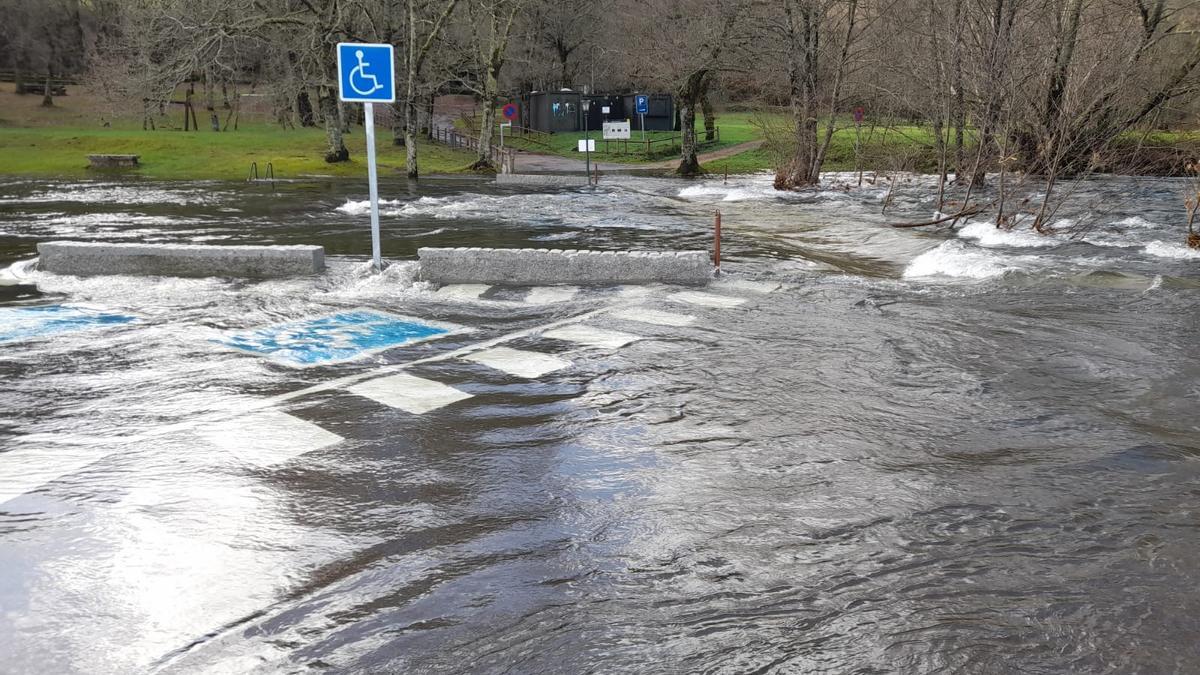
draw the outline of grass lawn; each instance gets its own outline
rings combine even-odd
[[[0,128],[0,174],[39,176],[83,177],[99,173],[88,169],[87,154],[139,154],[141,167],[127,172],[146,177],[164,179],[246,179],[252,162],[257,162],[261,177],[268,162],[273,163],[275,177],[284,178],[306,175],[366,176],[366,151],[364,134],[357,129],[345,139],[352,161],[328,165],[323,159],[324,133],[316,129],[283,130],[274,125],[242,125],[241,130],[223,132],[143,131],[139,129],[100,129],[73,127]],[[426,143],[418,146],[421,171],[426,174],[468,171],[474,155]],[[377,139],[377,160],[380,173],[404,171],[406,167],[405,148],[391,145],[389,133]]]
[[[867,170],[910,170],[931,172],[936,171],[937,159],[934,149],[934,137],[930,129],[917,126],[871,127],[865,123],[857,133],[850,120],[840,120],[829,147],[823,167],[824,171],[849,171],[860,165]],[[764,148],[758,148],[725,158],[702,164],[703,171],[713,174],[742,174],[773,170],[775,166],[770,152]],[[754,134],[746,140],[761,138],[761,131],[748,121],[737,132],[744,134]],[[780,115],[774,123],[788,123]],[[823,126],[819,133],[824,134]],[[856,162],[856,143],[858,147]]]
[[[933,150],[934,138],[929,128],[917,126],[872,127],[865,123],[860,130],[859,152],[861,164],[868,169],[911,169],[921,171],[935,171],[936,156]],[[789,117],[783,113],[719,112],[715,121],[720,133],[720,141],[702,144],[699,150],[701,154],[764,138],[760,123],[766,122],[788,133]],[[759,148],[704,164],[703,169],[709,173],[753,173],[774,169],[774,164],[769,152]],[[826,171],[850,170],[855,167],[855,130],[850,117],[841,120],[826,158]],[[583,131],[535,136],[548,142],[549,146],[516,138],[505,143],[513,147],[578,159],[577,141],[585,136]],[[604,143],[594,129],[590,137],[597,139],[597,152],[592,156],[599,161],[636,163],[655,162],[679,157],[678,145],[661,144],[662,150],[648,156],[643,152],[628,154],[604,152]],[[631,150],[640,149],[640,132],[634,131],[629,146]],[[676,136],[678,132],[648,132],[647,137],[660,138]],[[702,120],[697,119],[697,135],[703,140]]]
[[[103,127],[94,112],[94,102],[80,95],[57,98],[55,108],[40,108],[40,96],[16,96],[7,88],[0,96],[0,175],[79,177],[107,174],[88,169],[87,154],[140,154],[140,168],[120,173],[162,179],[246,179],[252,162],[257,162],[261,177],[269,161],[277,178],[286,178],[304,175],[366,176],[365,134],[356,125],[345,140],[352,157],[350,162],[329,164],[323,161],[324,133],[321,129],[303,128],[291,130],[246,115],[236,131],[187,131],[173,130],[143,131],[139,122],[120,118],[108,120],[112,127]],[[473,154],[430,143],[418,144],[420,169],[423,174],[467,172],[474,159]],[[406,171],[405,148],[392,145],[390,130],[379,128],[377,138],[377,161],[381,174]]]

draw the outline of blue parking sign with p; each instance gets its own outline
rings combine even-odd
[[[638,114],[644,114],[648,113],[648,107],[649,99],[648,95],[637,95],[635,98],[635,112]]]
[[[388,44],[340,43],[337,46],[337,54],[339,81],[339,99],[345,102],[395,102],[395,84],[393,46]]]

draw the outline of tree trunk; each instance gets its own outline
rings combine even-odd
[[[15,85],[14,92],[19,95],[23,95],[26,93],[24,76],[23,59],[20,55],[14,56],[14,79]]]
[[[1042,114],[1040,143],[1025,143],[1023,151],[1034,153],[1024,157],[1027,172],[1041,173],[1048,170],[1057,158],[1060,145],[1071,146],[1070,140],[1062,137],[1070,130],[1064,128],[1063,99],[1066,93],[1069,71],[1077,41],[1083,5],[1082,0],[1069,0],[1063,6],[1057,20],[1053,67],[1047,89]],[[1091,147],[1084,149],[1086,154],[1090,154]],[[1072,162],[1067,162],[1068,167],[1072,167]]]
[[[679,103],[681,144],[681,163],[675,172],[682,176],[695,176],[701,173],[697,155],[695,121],[696,101],[681,98]]]
[[[495,118],[495,102],[498,96],[498,87],[497,70],[490,66],[486,69],[478,143],[477,161],[471,167],[477,170],[494,168],[491,159],[491,152]]]
[[[390,105],[392,117],[393,146],[403,146],[406,144],[407,134],[406,123],[407,125],[406,103],[409,94],[405,93]]]
[[[790,158],[777,168],[774,183],[775,190],[790,190],[811,186],[819,183],[818,149],[816,107],[816,84],[819,48],[819,18],[814,7],[807,1],[785,0],[786,29],[791,48],[788,55],[789,99],[794,126],[794,146]]]
[[[433,140],[436,133],[434,114],[436,95],[436,91],[431,91],[429,95],[427,103],[426,116],[427,123],[426,132],[430,140]]]
[[[336,97],[336,92],[323,86],[318,97],[325,128],[327,140],[327,146],[324,158],[327,163],[334,163],[348,161],[350,156],[343,139],[342,123],[340,118],[338,101]]]
[[[416,180],[419,176],[418,159],[416,136],[418,110],[417,106],[416,75],[414,68],[408,68],[407,83],[403,104],[404,122],[404,144],[406,148],[406,169],[408,178]]]
[[[210,120],[210,127],[212,131],[217,132],[221,131],[219,116],[216,111],[215,98],[215,88],[208,74],[206,73],[204,82],[206,99],[206,111],[208,112]]]
[[[299,121],[302,127],[316,127],[316,121],[314,118],[314,112],[310,97],[307,90],[302,90],[297,96],[296,104]]]
[[[482,113],[480,117],[480,130],[479,134],[477,160],[473,166],[476,170],[494,168],[491,159],[491,152],[495,118],[494,104],[496,95],[485,97]],[[496,78],[489,76],[489,80],[494,82]]]
[[[41,105],[43,107],[53,107],[52,90],[52,77],[49,70],[48,70],[46,75],[44,87],[44,93]]]
[[[954,154],[955,182],[961,182],[963,173],[966,167],[965,138],[966,113],[963,75],[962,38],[962,14],[963,0],[955,0],[954,9],[954,22],[955,30],[953,44],[953,57],[951,82],[952,92],[951,102],[952,110],[950,116],[954,130]]]
[[[791,159],[775,173],[774,188],[780,190],[789,190],[816,185],[819,181],[819,172],[813,172],[818,149],[817,135],[818,131],[816,117],[810,114],[804,114],[803,106],[793,101],[793,116],[795,120],[795,148]]]
[[[709,71],[704,68],[689,75],[676,92],[677,107],[679,113],[681,141],[681,161],[676,173],[682,176],[695,176],[700,174],[701,170],[697,155],[697,141],[695,127],[696,110],[700,105]]]
[[[700,102],[703,118],[705,133],[705,142],[711,142],[715,140],[715,112],[711,103],[708,90],[709,88],[708,78],[707,77],[704,89]]]
[[[431,114],[431,105],[428,104],[429,98],[422,96],[421,98],[414,100],[414,104],[417,108],[417,126],[418,134],[430,139],[430,127],[432,123]]]

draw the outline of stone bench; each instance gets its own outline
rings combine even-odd
[[[472,283],[502,285],[531,285],[564,284],[583,285],[651,283],[704,284],[712,278],[714,269],[707,251],[656,252],[642,251],[604,251],[549,249],[443,248],[419,248],[420,279],[443,284]]]
[[[96,169],[136,168],[139,164],[140,155],[126,154],[96,154],[87,156],[90,164],[90,168]]]
[[[21,95],[44,95],[46,87],[45,82],[27,81],[16,85],[14,89],[15,93]],[[50,86],[51,95],[55,97],[67,96],[65,84],[52,82]]]
[[[141,275],[191,277],[231,277],[260,279],[309,275],[324,271],[324,249],[320,246],[239,246],[155,244],[128,244],[58,241],[38,243],[39,270],[59,274],[83,276],[98,275]]]

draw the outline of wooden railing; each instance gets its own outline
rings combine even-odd
[[[669,151],[681,146],[682,134],[673,134],[669,136],[649,137],[644,140],[638,139],[604,140],[604,152],[608,154],[641,154],[648,156],[654,153],[663,151],[663,143]],[[697,147],[703,147],[710,144],[720,143],[720,132],[719,127],[714,127],[714,140],[700,140],[705,132],[698,133]]]
[[[478,152],[480,144],[478,137],[471,135],[464,135],[454,128],[437,127],[433,128],[433,140],[452,148],[463,149]],[[511,173],[515,172],[516,151],[508,148],[503,149],[492,143],[489,150],[489,158],[493,165],[497,167],[501,173]]]
[[[531,144],[547,150],[552,150],[552,145],[549,139],[553,136],[550,133],[518,125],[514,123],[511,128],[507,129],[505,133],[506,137],[518,139],[523,143],[527,144]]]

